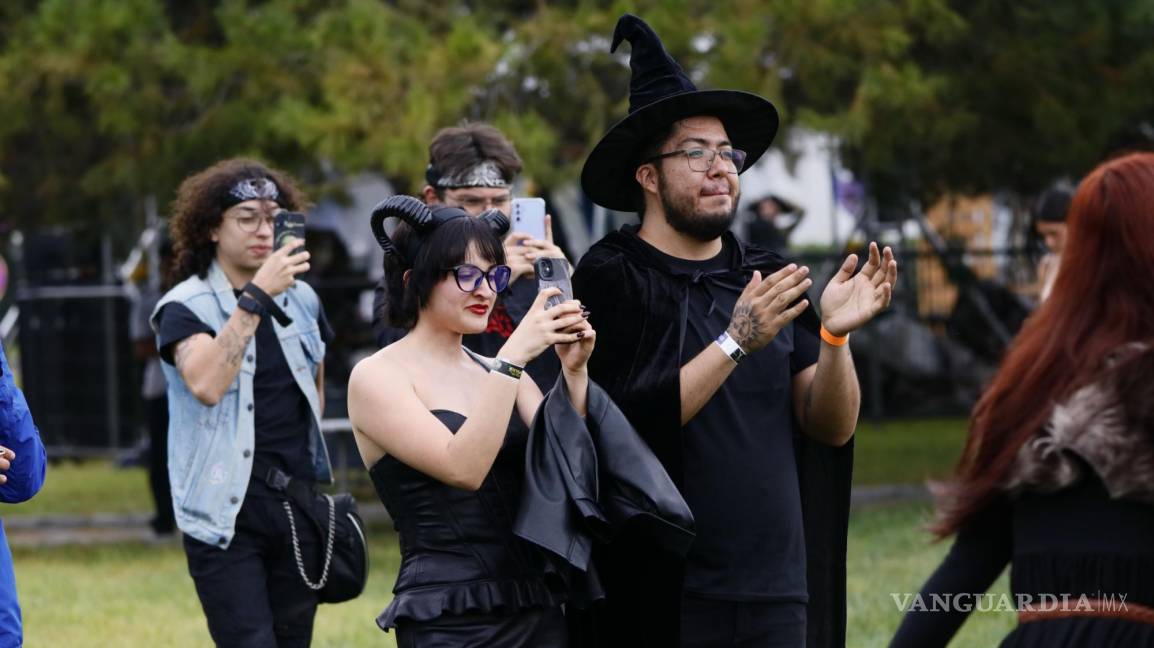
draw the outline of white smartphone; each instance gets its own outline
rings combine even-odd
[[[546,240],[545,223],[545,201],[541,198],[517,198],[512,201],[511,230],[527,234],[538,240]]]

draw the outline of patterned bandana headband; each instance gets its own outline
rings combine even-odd
[[[510,185],[497,165],[492,160],[485,160],[473,167],[454,175],[443,175],[430,163],[426,171],[426,179],[428,184],[439,189],[452,189],[470,187],[510,188]]]
[[[273,180],[267,178],[251,178],[238,181],[228,190],[221,200],[222,209],[226,209],[237,204],[250,200],[269,200],[281,204],[279,189]]]

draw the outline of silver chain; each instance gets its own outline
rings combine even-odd
[[[289,501],[282,502],[289,520],[294,554],[298,570],[306,586],[313,590],[319,590],[324,587],[328,577],[333,553],[333,548],[335,524],[335,504],[331,496],[321,493],[320,495],[325,498],[329,505],[328,533],[325,551],[325,558],[321,575],[319,581],[315,584],[308,579],[303,561],[294,517]]]

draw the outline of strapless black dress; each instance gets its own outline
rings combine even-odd
[[[548,564],[541,549],[513,535],[512,529],[521,491],[524,470],[525,436],[509,434],[480,490],[473,492],[446,485],[386,455],[369,470],[375,489],[394,522],[399,538],[401,562],[394,590],[394,600],[376,620],[381,629],[397,628],[398,646],[437,646],[542,647],[565,646],[567,642],[562,605],[565,601],[564,584]],[[466,418],[454,411],[433,410],[433,414],[455,434]]]

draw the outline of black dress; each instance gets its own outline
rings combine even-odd
[[[515,536],[512,531],[523,479],[526,438],[510,432],[480,490],[473,492],[446,485],[386,455],[370,469],[372,481],[398,532],[402,559],[394,589],[395,599],[376,620],[381,629],[397,628],[398,647],[421,646],[551,647],[567,645],[565,619],[560,608],[565,599],[564,584],[548,565],[541,550]],[[466,418],[453,411],[433,410],[433,414],[455,434]]]
[[[1154,607],[1154,506],[1132,500],[1111,498],[1101,480],[1086,469],[1086,476],[1073,486],[1055,493],[1027,493],[1017,498],[1003,497],[961,531],[942,565],[927,582],[920,595],[927,611],[908,611],[891,646],[925,648],[946,646],[968,614],[962,610],[934,611],[932,595],[982,593],[996,579],[1008,561],[1012,561],[1011,590],[1014,595],[1029,595],[1036,606],[1056,602],[1041,595],[1061,598],[1065,594],[1073,608],[1081,596],[1120,603],[1123,595],[1126,603]],[[1124,648],[1154,647],[1154,625],[1103,617],[1077,617],[1061,619],[1045,619],[1021,624],[1002,641],[1001,647],[1061,648],[1065,647]]]

